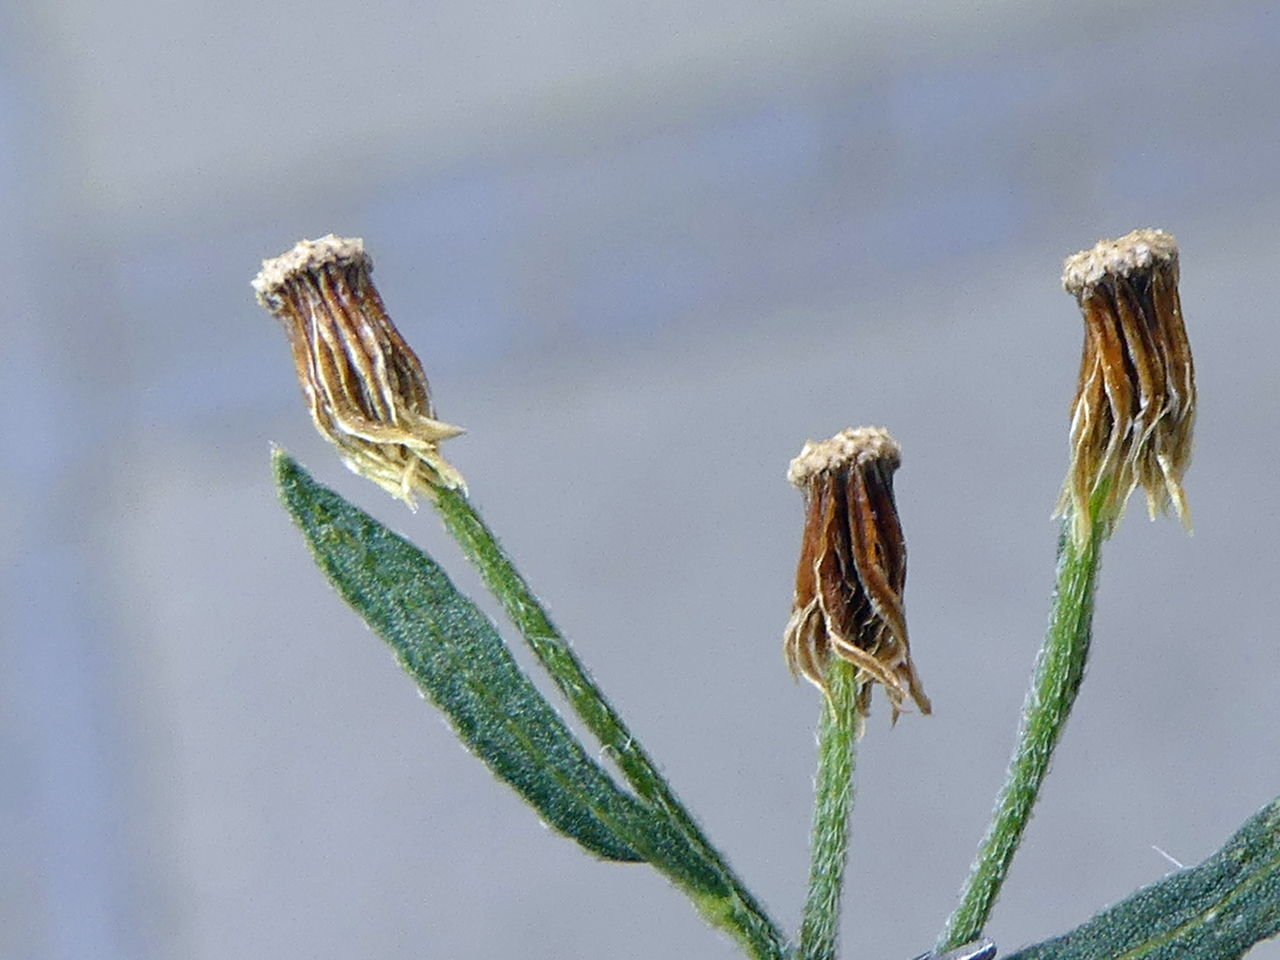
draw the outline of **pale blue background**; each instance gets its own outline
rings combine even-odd
[[[441,416],[470,430],[448,447],[479,503],[671,779],[781,921],[794,928],[802,902],[817,696],[788,679],[780,652],[802,516],[784,470],[803,442],[859,423],[889,426],[906,449],[897,489],[911,554],[907,602],[916,660],[937,712],[890,727],[880,700],[863,744],[845,933],[847,956],[905,960],[931,945],[970,862],[1004,766],[1051,589],[1056,498],[1081,335],[1078,311],[1057,285],[1061,259],[1101,238],[1152,225],[1175,231],[1183,247],[1183,300],[1202,390],[1197,453],[1188,486],[1198,532],[1146,523],[1140,502],[1107,549],[1090,677],[990,932],[1006,949],[1060,932],[1170,868],[1202,859],[1280,789],[1277,262],[1280,249],[1280,11],[1273,2],[849,3],[301,3],[12,1],[0,7],[0,391],[0,958],[727,958],[735,956],[651,870],[594,864],[539,823],[458,746],[378,643],[329,593],[273,497],[266,458],[272,441],[440,556],[469,591],[478,589],[429,511],[414,516],[342,469],[306,421],[282,332],[250,297],[258,261],[328,231],[365,237],[385,301],[430,371]]]

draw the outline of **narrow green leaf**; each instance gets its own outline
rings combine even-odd
[[[493,624],[453,586],[441,568],[425,554],[328,489],[316,483],[295,460],[277,451],[273,463],[282,501],[305,536],[316,561],[339,593],[394,650],[403,667],[435,705],[444,711],[462,742],[538,811],[547,823],[602,858],[632,862],[650,858],[638,848],[662,843],[652,835],[654,817],[636,799],[623,792],[590,756],[513,660]]]
[[[1196,867],[1181,870],[1141,890],[1064,935],[1021,950],[1005,960],[1233,960],[1243,955],[1256,943],[1280,933],[1280,798],[1249,819],[1221,850]]]

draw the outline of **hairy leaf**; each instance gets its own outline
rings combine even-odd
[[[306,538],[315,559],[337,591],[394,650],[400,662],[430,700],[445,713],[462,742],[539,812],[546,822],[598,856],[623,862],[650,859],[634,847],[651,845],[654,816],[632,796],[622,791],[593,759],[516,664],[490,620],[454,587],[443,570],[428,556],[331,491],[317,484],[298,463],[277,451],[274,466],[281,499]]]
[[[1256,942],[1280,934],[1280,798],[1250,818],[1221,850],[1197,866],[1175,872],[1104,911],[1071,932],[1017,952],[1006,960],[1232,960],[1243,955]]]

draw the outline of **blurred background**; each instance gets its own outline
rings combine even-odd
[[[1276,312],[1280,201],[1280,11],[1274,2],[713,2],[301,3],[12,1],[0,7],[0,256],[8,265],[0,370],[0,956],[18,958],[729,958],[737,955],[650,869],[592,862],[555,835],[462,749],[376,639],[329,591],[274,497],[267,459],[272,442],[440,558],[469,593],[481,592],[429,509],[414,515],[341,467],[306,418],[282,329],[253,302],[249,282],[264,259],[326,232],[364,237],[385,302],[429,370],[440,416],[470,430],[446,448],[487,517],[682,795],[781,923],[794,930],[804,895],[818,694],[788,677],[781,652],[802,519],[784,471],[804,441],[862,423],[889,426],[906,449],[897,488],[911,559],[906,599],[916,660],[937,715],[890,721],[879,695],[861,749],[844,940],[847,956],[904,960],[928,948],[954,904],[1001,779],[1052,588],[1058,491],[1083,326],[1058,280],[1064,256],[1146,225],[1174,231],[1182,245],[1183,301],[1202,391],[1196,459],[1188,481],[1197,534],[1146,520],[1140,501],[1106,549],[1090,676],[989,932],[1005,950],[1062,932],[1139,886],[1208,855],[1280,789],[1279,519],[1280,333]]]

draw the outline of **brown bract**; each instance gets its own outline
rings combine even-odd
[[[1072,412],[1071,434],[1072,460],[1058,512],[1070,515],[1074,540],[1081,545],[1090,534],[1091,518],[1101,521],[1108,535],[1122,516],[1130,493],[1142,484],[1152,518],[1172,506],[1189,532],[1192,520],[1181,482],[1191,460],[1196,398],[1193,362],[1183,320],[1178,289],[1180,257],[1174,236],[1159,230],[1138,230],[1116,241],[1106,241],[1065,260],[1063,288],[1078,299],[1086,329],[1078,389]]]
[[[784,647],[789,668],[829,693],[826,677],[832,655],[857,666],[859,682],[858,708],[866,715],[873,681],[884,685],[896,720],[908,695],[925,715],[932,711],[911,659],[903,603],[906,568],[906,549],[894,499],[892,479],[901,459],[900,447],[886,431],[876,428],[849,429],[826,441],[806,443],[800,455],[791,464],[787,477],[805,495],[806,519],[791,616],[786,629]]]
[[[436,419],[423,366],[390,319],[371,280],[372,263],[359,239],[344,239],[330,235],[319,240],[300,242],[286,254],[265,262],[253,285],[260,303],[282,322],[289,337],[299,378],[315,427],[336,446],[346,466],[415,507],[415,493],[432,497],[437,486],[465,490],[464,478],[439,453],[439,443],[465,431]]]

